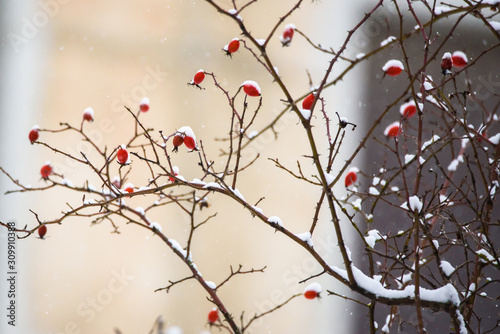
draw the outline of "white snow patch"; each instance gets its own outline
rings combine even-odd
[[[311,116],[311,110],[300,108],[299,109],[299,110],[303,117],[307,120],[309,120]]]
[[[294,235],[303,241],[306,242],[309,247],[313,247],[314,246],[311,238],[311,234],[308,230],[308,232],[300,233],[301,234],[296,234]]]
[[[249,133],[248,136],[250,139],[251,139],[257,136],[259,133],[258,131],[253,131]]]
[[[492,21],[488,21],[488,22],[493,29],[497,31],[500,31],[500,22]]]
[[[151,229],[156,230],[160,232],[162,231],[162,229],[161,225],[157,222],[152,222],[150,225]]]
[[[142,216],[144,216],[145,215],[145,211],[143,207],[137,207],[136,206],[135,211]]]
[[[492,144],[497,145],[499,144],[500,140],[500,133],[499,133],[494,136],[490,137],[489,140]]]
[[[500,4],[500,0],[481,0],[483,1],[478,1],[481,2],[483,4],[485,4],[492,5],[492,6]]]
[[[452,10],[452,8],[447,6],[436,6],[434,9],[434,14],[436,15],[440,15],[451,10]]]
[[[423,143],[421,150],[424,151],[427,147],[436,142],[441,138],[437,135],[434,135],[431,139]]]
[[[393,59],[388,61],[387,61],[385,65],[384,65],[382,69],[385,73],[389,68],[393,67],[397,67],[403,70],[404,68],[403,64],[402,62],[398,60]]]
[[[251,80],[248,80],[244,81],[241,85],[241,86],[250,85],[248,86],[253,86],[259,93],[260,94],[261,94],[261,90],[259,85],[255,81]]]
[[[461,51],[455,51],[454,53],[453,51],[452,58],[456,57],[461,58],[465,61],[466,64],[468,62],[467,57],[465,53]]]
[[[390,299],[415,298],[415,285],[407,285],[403,290],[394,290],[385,288],[382,284],[374,279],[367,276],[359,269],[354,266],[352,266],[353,275],[358,285],[363,289],[370,292],[376,296]],[[429,302],[446,303],[450,303],[457,307],[460,303],[459,294],[452,284],[448,284],[436,289],[428,289],[421,287],[419,290],[421,299]],[[345,279],[349,280],[346,270],[333,266],[329,267]]]
[[[444,274],[448,277],[450,277],[453,273],[455,270],[455,268],[448,262],[444,260],[441,260],[440,265],[441,268]]]
[[[63,179],[62,182],[62,184],[67,186],[70,187],[74,187],[72,183],[69,179]]]
[[[415,157],[415,155],[411,154],[406,154],[404,158],[405,162],[405,164],[407,164],[411,162]]]
[[[263,214],[263,210],[260,208],[256,206],[252,206],[253,209],[260,214]]]
[[[375,229],[374,229],[367,232],[368,236],[365,237],[365,238],[366,243],[371,247],[369,248],[374,248],[376,241],[383,239],[379,231]]]
[[[480,258],[483,263],[491,263],[495,265],[498,265],[498,261],[489,253],[484,249],[479,249],[481,250],[476,251],[476,253]]]
[[[242,19],[240,15],[239,15],[237,10],[233,8],[227,11],[230,15],[235,16],[238,20],[242,21]]]
[[[351,203],[354,209],[359,210],[361,210],[361,206],[362,200],[361,198],[358,198]]]
[[[448,171],[452,172],[456,171],[459,164],[459,160],[457,159],[455,159],[451,161],[447,168],[448,170]]]
[[[196,137],[192,129],[188,126],[183,126],[176,131],[179,133],[181,133],[189,137],[193,138],[193,139],[196,143]]]
[[[239,198],[243,201],[245,201],[244,197],[243,196],[239,190],[237,189],[233,189],[229,187],[229,191],[230,189],[231,191],[232,192]]]
[[[275,224],[280,226],[283,227],[283,224],[281,220],[278,216],[273,216],[269,217],[267,221],[272,224]]]
[[[380,47],[381,45],[382,47],[397,39],[395,36],[390,36],[384,40],[380,43]]]
[[[375,196],[381,195],[380,194],[380,193],[375,187],[371,186],[369,189],[369,194]]]
[[[224,188],[219,184],[215,182],[208,182],[210,183],[206,183],[204,187],[202,188],[211,190],[215,189],[218,189],[223,190]]]
[[[330,186],[333,182],[335,178],[335,177],[327,173],[324,173],[325,179],[327,183],[328,186]]]
[[[205,186],[207,183],[203,181],[202,181],[199,179],[196,178],[194,179],[189,183],[193,184]]]
[[[319,294],[322,290],[322,286],[318,283],[316,282],[314,282],[310,284],[304,289],[304,294],[307,291],[313,291]]]
[[[182,254],[185,259],[187,256],[187,251],[182,248],[178,242],[174,239],[168,239],[168,240],[171,244],[173,249],[174,249]]]
[[[210,281],[205,281],[206,285],[213,290],[214,290],[218,287],[217,286],[214,282]]]
[[[412,211],[415,211],[420,212],[422,209],[423,205],[421,201],[418,196],[414,195],[415,196],[411,196],[408,201],[409,202],[409,206]]]
[[[85,109],[83,113],[83,114],[87,114],[91,116],[92,119],[94,115],[94,110],[90,107],[89,107]]]

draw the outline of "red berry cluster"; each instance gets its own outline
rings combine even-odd
[[[182,146],[183,144],[190,150],[198,150],[197,144],[196,142],[196,138],[193,131],[190,127],[186,126],[183,127],[177,130],[173,138],[173,147],[174,145],[173,151],[176,152],[178,151],[178,147]]]

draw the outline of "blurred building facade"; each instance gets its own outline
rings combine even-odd
[[[145,124],[168,133],[184,125],[191,125],[213,159],[218,159],[220,143],[213,140],[226,136],[230,110],[219,92],[208,84],[206,90],[200,91],[186,85],[199,68],[215,73],[221,85],[234,92],[245,79],[257,80],[265,93],[262,113],[276,114],[283,109],[279,91],[268,74],[261,70],[248,52],[242,50],[231,58],[220,49],[239,34],[237,26],[203,2],[175,1],[49,1],[2,2],[2,31],[1,128],[0,165],[28,184],[40,186],[39,167],[49,159],[58,171],[75,184],[83,184],[89,170],[59,157],[39,146],[29,144],[27,134],[33,125],[55,130],[61,121],[78,125],[85,107],[95,109],[95,122],[89,125],[89,134],[99,144],[114,147],[128,140],[134,124],[122,106],[135,108],[142,97],[149,96],[152,110],[142,116]],[[18,241],[19,261],[18,301],[20,309],[16,329],[0,323],[1,333],[110,333],[117,327],[124,333],[147,333],[159,315],[164,316],[166,326],[180,326],[186,334],[207,331],[206,314],[212,307],[201,288],[191,283],[176,287],[168,294],[153,291],[187,275],[186,268],[153,235],[124,224],[120,228],[121,234],[110,234],[112,228],[107,224],[91,226],[88,219],[72,219],[59,226],[50,227],[46,241],[33,238]],[[210,227],[199,233],[193,256],[206,278],[217,282],[227,277],[229,266],[268,267],[266,273],[239,277],[221,294],[236,315],[245,309],[247,317],[267,310],[288,296],[303,290],[298,281],[316,273],[320,269],[289,242],[258,224],[238,206],[220,197],[210,196],[210,213],[219,212]],[[305,185],[291,183],[287,175],[273,167],[267,158],[276,158],[293,164],[298,151],[308,152],[298,123],[294,117],[285,117],[279,125],[280,139],[290,143],[289,152],[276,145],[273,135],[265,136],[251,149],[263,156],[255,164],[256,175],[242,177],[238,187],[247,199],[267,198],[259,205],[270,215],[278,215],[293,231],[302,232],[310,223],[309,213],[320,194]],[[313,306],[298,301],[255,324],[254,333],[314,332],[330,333],[332,329],[347,330],[352,317],[350,306],[334,298],[324,298]],[[300,96],[309,89],[308,71],[316,85],[324,73],[330,56],[319,55],[298,37],[290,47],[283,49],[276,34],[267,52],[277,59],[279,72],[293,94]],[[340,2],[306,3],[289,20],[305,33],[311,32],[322,45],[340,46],[346,32],[363,14],[350,15],[355,9],[342,2],[342,11],[336,10]],[[26,193],[3,196],[0,202],[1,221],[14,220],[20,226],[37,224],[29,208],[47,220],[53,219],[71,203],[78,203],[82,198],[57,191],[44,194]],[[255,37],[264,38],[280,16],[286,13],[294,2],[251,5],[242,16]],[[151,215],[170,235],[182,242],[188,222],[179,210],[166,209]],[[348,110],[356,104],[357,94],[345,94],[355,84],[348,80],[344,87],[324,93],[338,110]],[[82,151],[92,155],[91,148],[75,136],[62,137],[44,133],[48,142],[75,154]],[[199,175],[196,155],[175,156],[183,177],[191,180]],[[325,238],[317,243],[332,264],[337,262],[334,240]],[[145,171],[137,169],[129,178],[131,182],[142,182]],[[0,182],[1,193],[14,186],[2,175]],[[256,130],[267,123],[264,117],[256,121]],[[334,284],[325,279],[323,288],[336,288]],[[221,6],[230,9],[231,1],[222,1]],[[89,181],[99,188],[99,180],[91,177]],[[297,187],[292,191],[283,191],[286,185]],[[284,250],[270,254],[269,249]]]

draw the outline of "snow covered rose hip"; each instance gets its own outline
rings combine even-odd
[[[449,74],[453,64],[452,61],[452,57],[451,53],[447,52],[443,55],[441,63],[441,67],[443,75]]]
[[[259,86],[255,81],[247,80],[242,83],[241,88],[242,86],[244,91],[248,96],[257,97],[261,95],[261,90]]]
[[[39,137],[39,128],[36,124],[31,130],[29,133],[29,139],[32,145],[35,141],[37,141]]]
[[[290,45],[294,34],[295,28],[296,28],[294,24],[290,24],[286,25],[282,34],[280,37],[280,40],[283,46],[288,46]]]
[[[358,168],[354,167],[352,167],[346,175],[345,178],[345,186],[346,188],[350,186],[356,182],[357,180],[357,173],[359,172]]]
[[[229,44],[225,45],[223,49],[226,53],[226,55],[230,56],[234,53],[238,51],[240,46],[240,42],[238,38],[234,38]]]
[[[183,140],[183,144],[190,150],[197,150],[198,148],[197,149],[196,137],[193,130],[188,126],[184,126],[177,130],[177,135],[180,135]],[[175,136],[174,139],[175,141]],[[176,145],[179,146],[181,145]]]
[[[394,60],[390,60],[383,66],[382,70],[386,73],[384,74],[391,76],[396,76],[400,74],[404,69],[404,67],[401,61],[392,59]]]
[[[399,122],[395,122],[386,127],[386,128],[384,131],[384,135],[388,137],[398,137],[401,132],[400,124]]]
[[[83,119],[84,121],[93,122],[94,120],[94,112],[92,108],[89,107],[85,109],[83,113]]]
[[[148,97],[144,97],[140,102],[140,106],[139,107],[141,112],[145,112],[149,111],[150,105],[150,101]]]
[[[193,85],[199,87],[199,86],[203,81],[205,78],[205,73],[203,69],[199,69],[194,76],[192,81],[188,84]]]
[[[320,284],[316,282],[314,282],[307,286],[304,291],[304,297],[307,299],[311,299],[309,300],[315,299],[320,297],[320,294],[322,290],[322,288]]]
[[[468,62],[466,54],[460,51],[455,51],[452,55],[452,62],[454,67],[460,67],[458,68],[465,67],[468,63]]]

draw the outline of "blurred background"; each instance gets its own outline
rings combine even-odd
[[[140,116],[145,125],[168,134],[185,125],[192,127],[211,159],[221,169],[225,160],[219,153],[228,143],[214,140],[227,136],[231,111],[224,97],[208,78],[199,90],[186,84],[200,68],[214,73],[222,86],[233,94],[244,80],[256,80],[263,90],[263,106],[252,130],[258,131],[286,106],[280,101],[282,95],[272,79],[243,48],[230,59],[221,49],[239,34],[238,26],[202,1],[181,1],[155,0],[139,1],[14,0],[1,2],[0,163],[14,178],[34,187],[44,185],[39,173],[40,167],[49,159],[57,172],[81,187],[87,179],[96,188],[102,186],[89,170],[39,145],[30,145],[27,135],[34,124],[43,129],[57,129],[62,121],[79,127],[84,108],[93,107],[95,122],[85,125],[86,132],[101,147],[113,148],[128,141],[133,131],[133,121],[123,106],[128,106],[135,111],[144,95],[150,98],[151,110]],[[118,222],[120,234],[112,234],[113,227],[107,222],[92,226],[89,218],[72,218],[57,226],[51,224],[45,240],[32,237],[17,241],[17,299],[18,311],[16,327],[8,326],[2,313],[0,333],[112,333],[115,328],[124,333],[147,333],[160,315],[172,332],[179,327],[186,333],[210,331],[206,317],[212,305],[199,285],[190,281],[174,287],[169,294],[153,291],[188,275],[187,269],[158,238],[136,226]],[[246,318],[268,310],[305,287],[297,282],[319,272],[319,267],[291,242],[254,219],[236,203],[216,195],[209,195],[210,208],[197,214],[199,221],[217,212],[217,216],[194,236],[193,258],[206,279],[219,283],[240,264],[246,269],[267,267],[265,273],[238,276],[218,293],[237,318],[244,310]],[[239,178],[238,188],[248,201],[254,203],[265,197],[259,204],[267,216],[278,215],[287,227],[296,233],[307,231],[320,193],[318,189],[290,178],[288,174],[275,168],[269,158],[277,158],[292,169],[300,158],[306,172],[315,170],[300,156],[309,154],[302,127],[294,115],[288,113],[276,126],[281,141],[277,142],[271,132],[264,134],[249,147],[245,163],[260,152],[261,158]],[[279,28],[267,49],[292,95],[297,98],[310,91],[308,71],[317,86],[327,67],[329,57],[314,51],[297,33],[290,47],[283,48],[278,38],[285,24],[291,23],[325,47],[339,48],[348,31],[364,14],[354,6],[339,1],[306,2]],[[312,302],[300,297],[271,316],[255,321],[253,333],[330,333],[334,327],[340,332],[347,330],[352,318],[353,305],[341,299],[327,298]],[[2,194],[16,188],[3,174],[0,178],[0,221],[15,221],[18,227],[37,226],[32,210],[43,220],[55,220],[63,211],[82,202],[82,195],[53,189],[47,192]],[[245,23],[255,37],[265,38],[278,19],[292,7],[294,0],[254,4],[241,13]],[[360,92],[352,75],[338,87],[325,92],[332,118],[335,111],[355,122]],[[185,245],[189,221],[178,207],[164,207],[148,214],[149,218],[160,223],[165,234]],[[96,153],[76,135],[44,133],[42,140],[78,156],[80,151],[95,159]],[[332,226],[321,224],[314,242],[331,264],[342,265],[336,253]],[[201,176],[197,155],[182,150],[172,157],[182,176],[189,180]],[[147,170],[135,167],[127,180],[137,186],[146,185],[148,178]],[[332,281],[321,279],[322,288],[345,292]],[[145,206],[155,200],[135,198],[127,203],[132,206]],[[370,36],[362,35],[351,52],[360,52]],[[0,304],[5,311],[7,301],[3,293],[6,282],[2,278]],[[232,7],[231,0],[218,2],[225,10]],[[0,231],[2,248],[6,239],[6,230]],[[356,142],[354,133],[344,148]],[[256,106],[256,101],[249,101],[251,108]],[[324,123],[317,115],[317,125]]]

